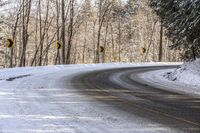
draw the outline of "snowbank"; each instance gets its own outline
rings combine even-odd
[[[190,62],[183,64],[180,68],[173,70],[175,71],[165,73],[164,76],[165,77],[170,80],[173,81],[182,83],[194,86],[200,87],[200,59],[195,60],[197,61]]]
[[[152,85],[157,86],[164,89],[173,91],[177,92],[181,92],[187,94],[200,96],[200,59],[197,59],[196,61],[185,63],[181,65],[182,64],[179,64],[180,66],[174,69],[164,69],[152,71],[147,72],[139,74],[140,77],[148,83]]]

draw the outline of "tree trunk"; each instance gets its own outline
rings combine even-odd
[[[163,24],[161,19],[160,35],[160,39],[159,48],[159,62],[163,61],[162,60],[163,52]]]
[[[65,0],[62,0],[61,7],[61,13],[62,21],[62,25],[61,30],[62,28],[61,33],[62,47],[62,64],[65,64]]]
[[[195,48],[196,47],[192,46],[192,54],[193,58],[192,56],[193,60],[196,60],[196,55]]]
[[[29,0],[28,4],[25,4],[25,0],[23,0],[23,7],[22,11],[23,13],[22,17],[23,17],[22,21],[23,27],[22,25],[23,29],[22,34],[23,37],[22,46],[23,44],[22,48],[22,52],[20,60],[20,64],[19,66],[21,67],[26,65],[26,50],[29,36],[28,33],[29,22],[30,18],[31,4],[32,0]],[[26,10],[25,8],[26,6]]]
[[[68,32],[69,36],[68,39],[68,43],[67,56],[66,63],[69,64],[71,63],[70,58],[71,60],[71,51],[72,43],[73,31],[74,17],[74,0],[71,0],[70,3],[70,23],[68,28]]]
[[[121,62],[121,44],[122,46],[121,35],[122,35],[121,32],[121,16],[119,16],[118,25],[118,46],[119,44],[118,53],[118,61]]]
[[[83,58],[82,59],[84,60],[82,61],[84,65],[85,61],[85,54],[87,42],[87,22],[86,20],[85,29],[85,35],[84,40],[83,53]]]

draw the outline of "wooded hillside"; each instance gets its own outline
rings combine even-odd
[[[1,1],[0,4],[1,12],[0,17],[0,64],[2,67],[29,66],[38,66],[54,64],[66,64],[110,62],[130,62],[153,61],[178,61],[180,50],[170,50],[171,43],[165,35],[165,29],[161,24],[161,20],[154,14],[147,1],[148,0],[130,0],[126,1],[120,0],[41,0],[11,0],[5,2]],[[7,39],[12,39],[14,42],[14,46],[10,48],[6,47]]]

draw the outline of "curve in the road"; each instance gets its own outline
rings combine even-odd
[[[96,99],[102,101],[115,107],[120,110],[127,111],[127,113],[132,113],[141,117],[172,127],[185,132],[192,133],[200,133],[200,98],[162,89],[152,85],[148,84],[140,79],[137,75],[144,72],[153,70],[164,69],[169,69],[169,65],[168,67],[149,67],[129,68],[111,69],[91,72],[76,76],[72,80],[75,88],[80,89],[97,89],[100,91],[95,91],[98,95],[105,96],[111,96],[114,98],[114,102],[112,101],[101,99]],[[84,94],[89,96],[91,95],[91,91],[84,91]]]

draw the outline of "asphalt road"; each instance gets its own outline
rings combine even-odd
[[[156,86],[154,86],[141,80],[138,75],[139,74],[147,71],[170,68],[168,67],[142,67],[138,68],[129,68],[111,69],[99,71],[95,71],[82,74],[75,77],[71,81],[75,88],[84,90],[93,89],[97,89],[101,91],[95,91],[91,93],[91,91],[83,91],[84,95],[88,95],[88,97],[92,95],[98,95],[102,97],[110,96],[116,99],[111,101],[98,98],[94,99],[114,107],[118,110],[126,111],[127,113],[131,113],[139,117],[143,117],[151,121],[165,125],[171,128],[176,128],[179,132],[196,133],[200,133],[200,97],[195,97],[184,94],[179,93],[165,90]]]

